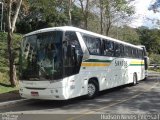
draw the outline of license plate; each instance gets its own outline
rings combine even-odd
[[[31,94],[31,96],[39,96],[38,92],[36,92],[32,91]]]

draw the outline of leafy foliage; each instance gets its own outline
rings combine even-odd
[[[101,22],[103,22],[100,24],[102,24],[106,27],[102,28],[105,30],[105,34],[108,35],[111,28],[111,27],[117,23],[124,25],[124,23],[129,22],[130,16],[132,16],[134,13],[134,6],[129,5],[130,3],[130,1],[124,0],[101,0],[100,5],[101,3],[100,8],[100,10],[102,14],[101,18],[102,17],[103,17]]]
[[[147,49],[149,53],[153,53],[160,54],[160,46],[159,48],[160,44],[160,30],[156,29],[149,29],[145,27],[141,27],[137,29],[137,31],[139,34],[140,39],[140,43],[146,46],[146,50]]]
[[[8,73],[9,71],[8,65],[9,67],[8,57],[7,42],[7,33],[1,32],[0,33],[0,84],[1,82],[5,83],[9,83],[8,79],[9,79]],[[18,34],[14,34],[13,39],[14,39],[13,46],[15,48],[19,47],[20,44],[19,44],[22,38],[22,35]],[[16,56],[15,56],[16,58],[18,57]]]
[[[160,64],[160,55],[158,54],[152,53],[149,55],[150,59],[150,63],[153,64]]]
[[[139,35],[134,28],[132,28],[128,26],[119,27],[113,26],[110,31],[109,34],[109,36],[123,41],[127,42],[132,44],[139,45],[141,44],[139,40]]]
[[[7,46],[7,34],[5,33],[1,33],[0,31],[0,68],[3,67],[7,67],[8,65],[7,57],[6,52],[7,54],[7,48],[6,50]]]
[[[17,32],[22,34],[30,32],[35,30],[44,28],[49,27],[59,26],[68,25],[69,19],[68,12],[67,14],[68,6],[68,0],[58,1],[60,0],[36,0],[38,1],[29,0],[28,2],[29,6],[28,13],[26,16],[20,18],[19,22],[17,22]],[[73,4],[72,7],[72,12],[71,10],[72,18],[72,25],[75,26],[80,26],[82,19],[82,14],[80,8]]]

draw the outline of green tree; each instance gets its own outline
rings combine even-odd
[[[103,28],[101,27],[101,31],[105,30],[105,34],[108,35],[109,33],[110,28],[117,23],[120,23],[121,24],[129,20],[130,16],[134,14],[134,7],[130,5],[130,2],[132,1],[122,0],[100,0],[99,4],[100,9],[101,17],[100,16],[101,20],[100,22],[101,26],[106,26]]]
[[[140,39],[141,44],[145,45],[149,53],[155,53],[160,54],[160,47],[159,49],[160,43],[160,31],[157,29],[149,29],[145,27],[141,27],[137,29],[138,33],[139,33]]]
[[[139,39],[139,35],[136,30],[135,28],[132,28],[128,26],[116,27],[118,26],[114,26],[110,29],[109,34],[109,36],[115,38],[116,38],[123,41],[133,44],[138,45],[142,44],[141,43]]]
[[[158,54],[152,53],[151,52],[149,56],[150,58],[150,63],[153,64],[160,64],[160,55]]]
[[[39,0],[35,1],[31,0],[28,0],[28,4],[26,8],[25,6],[26,10],[27,8],[25,16],[22,16],[18,22],[17,25],[17,32],[22,33],[26,33],[35,30],[47,27],[60,26],[66,25],[81,26],[82,17],[82,13],[80,8],[75,5],[73,0],[44,0]],[[24,28],[23,26],[25,26],[25,30]],[[70,2],[72,3],[69,3]]]
[[[132,28],[128,26],[123,26],[122,30],[120,32],[122,36],[122,40],[123,40],[132,44],[138,45],[142,44],[141,43],[139,39],[139,36],[135,28]]]

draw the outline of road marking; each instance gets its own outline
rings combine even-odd
[[[111,107],[125,102],[133,99],[141,95],[142,94],[143,94],[150,91],[151,89],[155,88],[158,84],[159,82],[156,83],[151,87],[147,89],[146,90],[146,91],[140,93],[133,96],[129,98],[127,98],[118,102],[116,102],[104,107],[102,107],[93,111],[89,111],[84,113],[84,112],[79,113],[83,115],[81,115],[77,116],[68,118],[67,120],[74,120],[80,118],[81,118],[90,114],[92,114],[98,111]]]

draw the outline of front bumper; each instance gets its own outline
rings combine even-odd
[[[52,100],[65,100],[69,99],[67,95],[65,93],[66,89],[65,91],[65,87],[61,88],[57,88],[51,89],[47,88],[42,90],[36,89],[20,88],[19,93],[21,97],[29,99],[37,99]],[[37,95],[33,95],[30,93],[34,92],[38,93]]]

